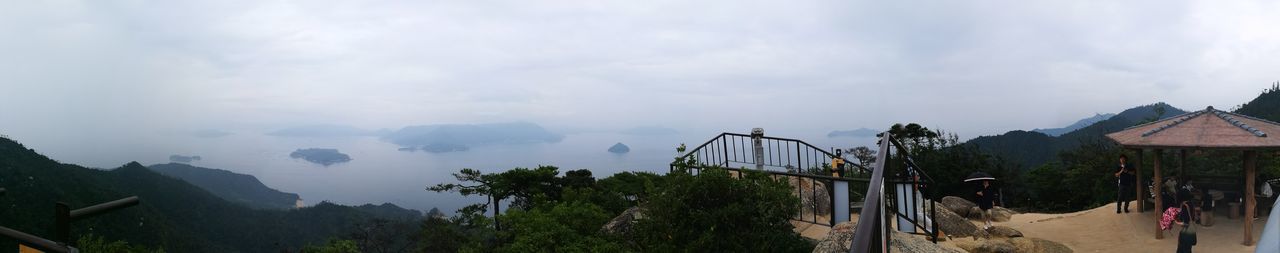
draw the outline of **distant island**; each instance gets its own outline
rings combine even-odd
[[[334,164],[347,162],[353,160],[346,154],[341,153],[336,149],[312,148],[306,149],[298,149],[290,154],[290,157],[297,159],[300,158],[310,162],[327,166]]]
[[[169,156],[169,161],[179,163],[190,163],[194,161],[198,161],[202,159],[201,156],[196,155],[194,156],[190,156],[176,155],[177,154]]]
[[[861,128],[853,130],[838,130],[828,133],[827,137],[831,138],[842,137],[874,137],[882,131],[879,131],[867,128]]]
[[[631,150],[630,149],[627,145],[624,144],[619,142],[614,145],[608,149],[608,152],[621,154],[623,153],[627,153]]]
[[[516,122],[518,123],[466,124],[452,124],[409,126],[382,136],[384,140],[402,146],[401,151],[412,151],[421,150],[434,153],[466,151],[471,147],[483,145],[504,144],[555,143],[563,139],[563,135],[551,132],[534,123]]]

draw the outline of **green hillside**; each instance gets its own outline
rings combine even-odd
[[[1084,144],[1106,142],[1105,134],[1122,130],[1131,126],[1154,120],[1167,118],[1186,113],[1187,112],[1164,103],[1157,103],[1128,109],[1110,118],[1077,130],[1055,137],[1049,136],[1042,133],[1017,130],[1000,135],[979,137],[968,141],[964,144],[975,147],[985,153],[995,155],[1006,159],[1025,169],[1034,167],[1055,159],[1060,152],[1075,149]]]
[[[352,207],[323,203],[311,207],[286,211],[254,209],[225,200],[185,181],[158,174],[135,162],[110,170],[92,169],[70,164],[63,164],[42,155],[12,140],[0,138],[0,187],[8,188],[8,194],[0,197],[0,225],[45,237],[49,237],[55,200],[64,202],[75,208],[135,195],[142,199],[140,205],[72,223],[72,239],[92,234],[111,240],[121,240],[153,248],[162,248],[169,252],[278,252],[283,249],[296,250],[307,244],[319,244],[332,237],[344,236],[356,231],[361,224],[373,222],[378,216]],[[0,239],[0,249],[14,249],[13,241]],[[417,224],[418,220],[395,220],[397,224]],[[407,236],[402,241],[413,240]]]
[[[181,163],[169,163],[148,166],[151,170],[164,175],[180,179],[206,190],[226,200],[259,209],[274,209],[285,210],[294,208],[300,198],[297,194],[282,192],[268,187],[262,183],[254,176],[236,173],[225,170],[199,167]]]
[[[1235,112],[1241,114],[1247,115],[1268,120],[1275,122],[1280,121],[1280,83],[1276,83],[1270,88],[1264,91],[1256,98],[1247,103],[1240,106]]]

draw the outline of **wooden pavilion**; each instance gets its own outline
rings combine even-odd
[[[1154,189],[1162,189],[1161,158],[1165,149],[1178,149],[1181,163],[1185,165],[1186,150],[1237,150],[1242,152],[1244,167],[1244,192],[1242,197],[1245,203],[1244,230],[1243,245],[1253,245],[1253,220],[1256,215],[1255,183],[1258,151],[1280,149],[1280,136],[1268,136],[1280,134],[1280,124],[1266,120],[1209,108],[1150,123],[1134,126],[1106,136],[1123,147],[1137,151],[1136,176],[1142,179],[1142,154],[1148,149],[1153,150],[1157,159],[1154,159],[1153,178]],[[1154,214],[1158,222],[1162,214],[1162,198],[1157,196],[1154,200],[1157,211]],[[1162,239],[1163,235],[1158,223],[1155,226],[1155,239]],[[1138,196],[1145,196],[1143,184],[1136,184]],[[1139,211],[1144,205],[1139,197]]]

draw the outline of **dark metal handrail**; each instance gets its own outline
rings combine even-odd
[[[800,196],[803,204],[800,212],[791,220],[825,226],[834,226],[839,221],[847,221],[848,217],[837,219],[838,214],[852,213],[856,208],[845,203],[837,203],[836,195],[849,196],[862,196],[861,192],[851,190],[850,183],[864,184],[870,181],[865,176],[871,171],[860,165],[851,163],[845,163],[864,177],[836,177],[829,174],[814,174],[811,170],[817,168],[825,169],[835,155],[803,141],[796,139],[732,133],[724,132],[695,147],[680,157],[685,163],[674,162],[670,165],[673,172],[678,168],[695,174],[699,169],[718,168],[739,172],[743,171],[737,167],[764,166],[771,168],[785,168],[785,171],[770,169],[761,170],[775,178],[784,177],[796,188],[795,195]],[[760,157],[756,157],[755,137],[761,141]],[[848,210],[837,210],[836,206],[848,207]],[[840,193],[835,192],[837,187],[843,187]],[[831,214],[826,219],[819,218]]]
[[[64,203],[59,202],[55,204],[55,209],[54,240],[50,240],[5,227],[0,226],[0,236],[12,238],[23,244],[45,252],[66,253],[74,253],[79,251],[75,248],[69,246],[70,234],[70,221],[87,218],[111,211],[136,205],[140,203],[139,197],[135,196],[129,197],[83,208],[72,210]],[[0,187],[0,193],[3,193],[4,189]]]
[[[760,164],[771,167],[793,168],[799,171],[818,167],[814,165],[827,165],[827,161],[838,156],[801,140],[788,138],[764,136],[760,137],[767,149],[763,161],[756,161],[754,156],[748,154],[745,149],[750,148],[749,141],[754,136],[746,134],[724,132],[692,149],[680,158],[697,160],[704,165],[719,165],[723,167],[733,167],[731,163],[739,163],[743,165]],[[846,163],[846,165],[857,169],[859,173],[870,173],[870,170],[856,163]],[[719,147],[712,145],[718,143]],[[734,152],[730,153],[731,148]]]
[[[909,151],[897,140],[890,133],[882,133],[879,143],[879,151],[863,206],[863,212],[855,232],[850,252],[888,252],[891,234],[888,230],[888,218],[895,217],[905,219],[913,228],[923,230],[932,241],[936,244],[939,228],[936,218],[937,207],[935,202],[929,199],[936,199],[936,191],[929,191],[932,198],[925,198],[928,202],[923,207],[928,214],[924,215],[916,209],[916,202],[925,194],[920,189],[934,184],[933,179],[912,161]],[[903,179],[895,180],[886,180],[884,175],[888,169],[891,151],[896,151],[898,160],[906,167],[900,174]],[[896,201],[888,201],[892,197],[902,197],[905,206],[897,206]],[[897,186],[904,183],[910,190],[909,192],[898,192]],[[886,182],[896,184],[888,191],[884,190]],[[862,216],[873,220],[863,222]],[[921,217],[927,221],[928,225],[922,224]],[[891,209],[891,213],[885,211]],[[908,196],[898,196],[908,194]]]

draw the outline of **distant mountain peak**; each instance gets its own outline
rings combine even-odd
[[[1081,119],[1070,125],[1060,128],[1039,129],[1035,129],[1031,131],[1042,133],[1051,136],[1057,136],[1086,127],[1110,118],[1117,114],[1111,113],[1095,113],[1095,115],[1087,118]]]

